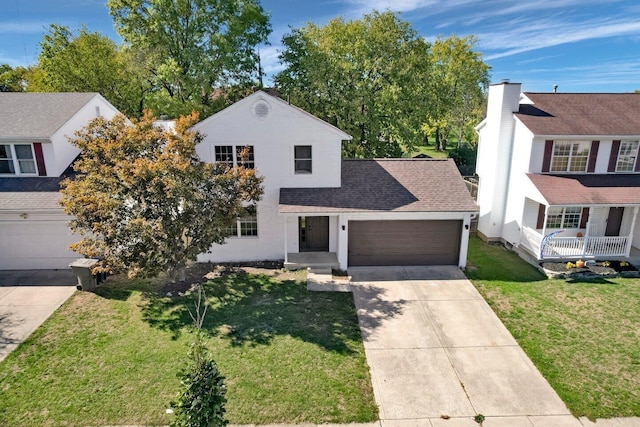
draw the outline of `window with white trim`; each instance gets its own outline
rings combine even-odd
[[[619,149],[616,168],[616,172],[634,172],[638,154],[638,149],[640,145],[640,141],[633,141],[630,140],[626,141],[621,141]]]
[[[302,145],[298,146],[294,146],[294,172],[297,174],[308,174],[312,173],[312,146],[308,145]]]
[[[21,175],[37,175],[37,170],[36,163],[34,154],[32,144],[0,144],[0,174]]]
[[[549,207],[547,214],[546,228],[554,229],[563,228],[579,228],[581,220],[582,207]]]
[[[586,172],[589,156],[591,146],[591,142],[585,141],[555,141],[554,144],[550,170],[552,172]]]
[[[237,166],[252,169],[255,167],[254,148],[252,145],[238,145],[236,146],[228,145],[214,147],[215,155],[215,162],[225,164],[230,167]]]
[[[255,207],[251,206],[246,208],[242,215],[234,220],[231,224],[223,230],[225,237],[238,237],[242,238],[251,237],[258,237],[258,230],[257,215]]]

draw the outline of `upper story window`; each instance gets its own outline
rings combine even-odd
[[[33,175],[37,174],[36,162],[33,150],[32,144],[0,144],[0,174],[21,175]]]
[[[312,173],[312,146],[308,145],[302,145],[298,146],[294,146],[294,172],[297,174],[308,174]]]
[[[635,169],[638,154],[638,150],[640,143],[639,141],[621,141],[618,153],[617,163],[616,168],[616,172],[633,172]]]
[[[241,145],[235,146],[235,151],[233,145],[224,145],[222,146],[215,146],[215,162],[225,164],[232,168],[234,165],[252,169],[255,167],[254,152],[254,147],[249,145]]]
[[[244,167],[248,169],[254,169],[255,165],[254,154],[253,146],[246,145],[248,146],[236,146],[236,165]]]
[[[586,172],[591,144],[591,142],[585,141],[554,141],[550,172]]]

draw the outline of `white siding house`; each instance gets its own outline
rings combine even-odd
[[[259,91],[194,126],[205,137],[196,150],[202,160],[211,162],[224,161],[238,163],[237,152],[249,146],[257,174],[263,176],[265,192],[255,218],[239,218],[232,236],[222,245],[214,245],[210,252],[199,256],[199,261],[225,262],[284,259],[287,266],[302,266],[315,255],[333,266],[345,269],[350,265],[429,264],[438,263],[465,266],[470,219],[476,213],[476,207],[452,161],[400,159],[376,160],[341,160],[341,142],[352,138],[333,126],[276,97]]]
[[[478,232],[484,239],[501,241],[514,247],[522,254],[539,261],[545,259],[591,259],[609,257],[629,258],[633,246],[639,245],[637,225],[640,202],[640,163],[637,159],[640,142],[640,94],[520,93],[520,84],[506,82],[490,86],[487,116],[476,128],[480,136],[477,162],[479,215]]]
[[[0,270],[21,269],[56,269],[65,268],[79,256],[66,248],[80,238],[71,234],[67,226],[68,217],[59,205],[59,182],[72,171],[68,168],[81,151],[67,140],[95,117],[102,116],[109,119],[120,112],[98,93],[0,93],[0,185]]]

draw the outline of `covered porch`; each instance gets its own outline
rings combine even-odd
[[[530,177],[542,197],[526,198],[521,231],[520,245],[536,256],[538,260],[583,260],[606,259],[631,261],[640,254],[640,249],[633,246],[640,244],[640,227],[637,223],[640,209],[640,198],[633,198],[638,188],[628,182],[629,177],[617,175],[609,176],[586,176],[569,176],[563,177],[537,175]],[[638,177],[632,176],[633,182],[638,181]]]

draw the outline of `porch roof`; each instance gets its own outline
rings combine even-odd
[[[640,205],[640,174],[616,174],[604,175],[600,174],[562,175],[526,174],[545,199],[549,205],[577,205],[581,206],[596,205]]]
[[[361,212],[476,212],[478,209],[453,161],[449,159],[374,159],[372,160],[343,160],[341,174],[342,187],[336,188],[284,188],[280,190],[279,213],[326,213]]]

